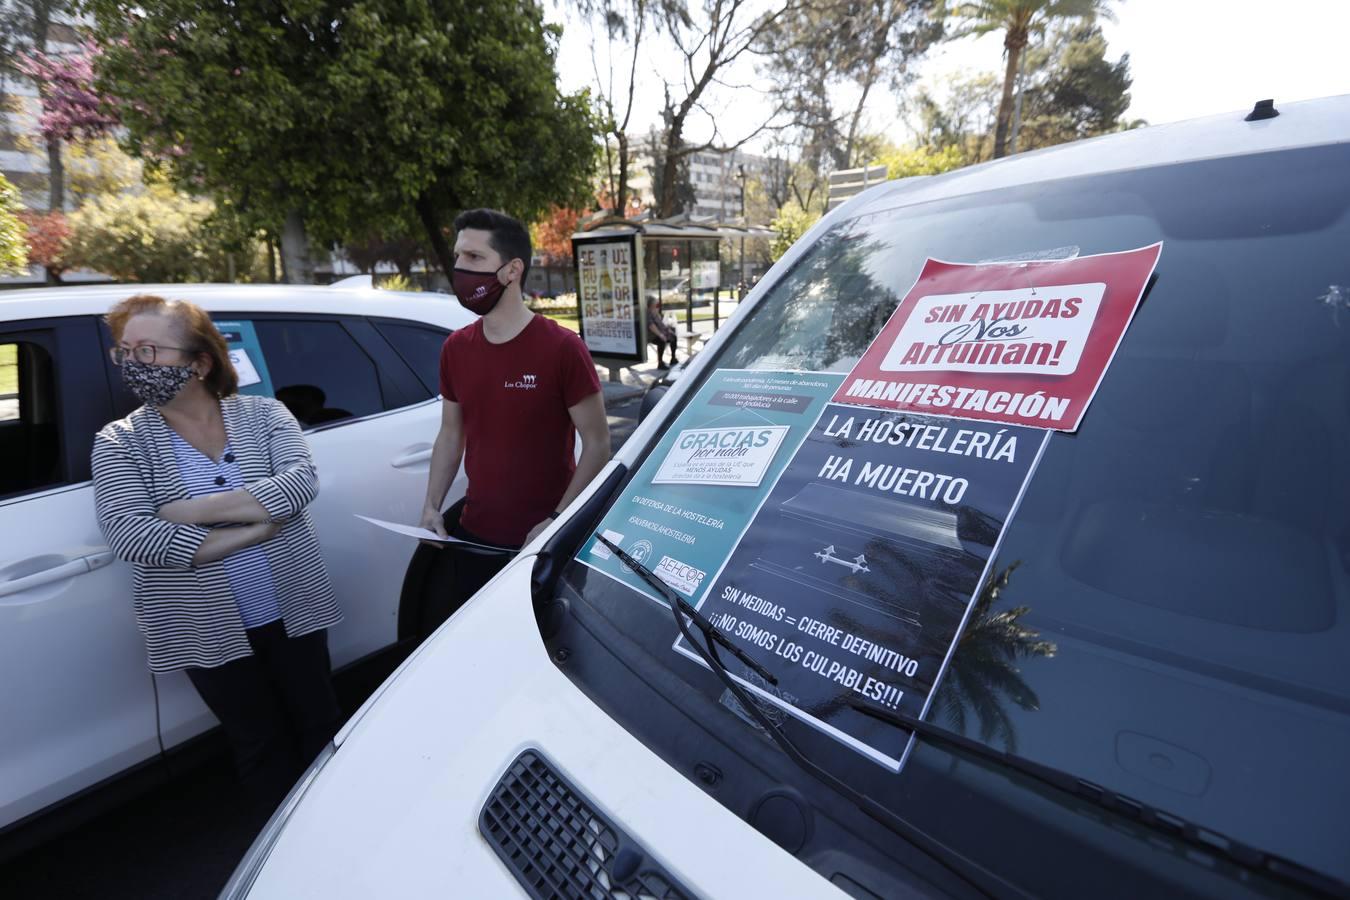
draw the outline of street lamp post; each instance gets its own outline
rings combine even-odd
[[[746,276],[744,250],[744,232],[748,227],[748,221],[746,211],[746,177],[744,164],[738,164],[738,177],[740,184],[740,215],[743,232],[740,238],[739,261],[740,277],[738,283],[738,301],[743,299]]]

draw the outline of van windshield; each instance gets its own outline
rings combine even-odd
[[[1330,146],[1142,169],[968,195],[914,205],[881,199],[824,233],[767,292],[686,392],[649,452],[651,466],[665,461],[681,411],[762,372],[797,380],[786,396],[811,397],[813,377],[827,391],[867,350],[930,258],[956,262],[1084,257],[1164,243],[1153,279],[1078,430],[1051,433],[1002,534],[981,536],[978,519],[950,520],[809,485],[780,506],[782,515],[856,534],[874,520],[946,547],[922,573],[837,541],[811,561],[840,578],[777,577],[783,592],[819,595],[889,564],[892,593],[872,598],[901,632],[929,625],[903,612],[919,583],[947,583],[962,612],[954,647],[923,711],[928,721],[1097,783],[1350,883],[1344,836],[1350,829],[1350,678],[1350,323],[1350,147]],[[836,874],[880,896],[894,895],[906,878],[892,873],[898,852],[782,760],[712,673],[679,648],[669,609],[596,568],[584,549],[564,574],[562,595],[585,630],[614,648],[619,664],[593,659],[564,667],[622,726],[741,817],[842,886]],[[1141,878],[1161,889],[1229,896],[1265,889],[1194,862],[1110,817],[1042,791],[897,730],[864,748],[824,727],[834,713],[782,692],[762,708],[821,765],[1031,894],[1075,892],[1085,881],[1136,896]],[[629,516],[628,536],[712,527],[652,502]],[[810,825],[788,840],[761,810],[774,790],[787,791]],[[643,562],[674,587],[696,585],[711,573],[669,563],[649,545]],[[739,541],[735,481],[699,515],[724,523],[727,546]],[[844,613],[792,634],[803,647],[848,624]],[[795,664],[765,643],[756,657],[772,671]],[[643,494],[635,479],[615,493],[614,510]],[[764,441],[778,440],[776,412],[765,410]],[[768,464],[757,476],[772,484],[784,471]],[[969,560],[976,544],[986,548],[987,565]],[[1045,842],[1052,839],[1058,864],[1046,865]]]

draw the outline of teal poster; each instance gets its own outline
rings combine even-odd
[[[712,576],[719,572],[788,464],[816,424],[829,398],[843,381],[843,374],[744,370],[720,370],[712,374],[662,438],[597,529],[695,605],[703,598]],[[580,562],[664,605],[654,592],[593,536],[577,555]]]
[[[217,328],[225,339],[229,357],[239,377],[239,393],[273,397],[274,390],[262,351],[252,321],[215,321]]]

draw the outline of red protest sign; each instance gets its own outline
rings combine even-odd
[[[1076,430],[1130,322],[1161,252],[1162,242],[1140,249],[1061,260],[966,264],[927,260],[920,276],[834,396],[834,402],[1018,424],[1067,431]]]

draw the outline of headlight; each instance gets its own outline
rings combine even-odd
[[[221,900],[240,900],[248,895],[256,879],[292,813],[322,769],[337,751],[335,745],[331,740],[320,752],[314,761],[301,776],[263,828],[248,850],[219,896]]]

